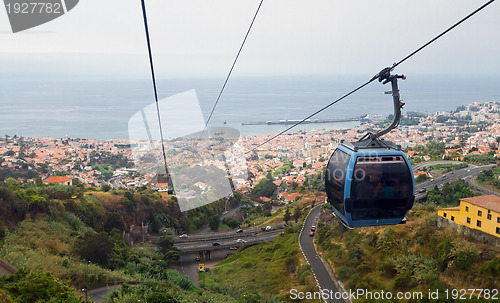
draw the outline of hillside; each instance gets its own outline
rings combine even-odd
[[[188,278],[169,268],[171,263],[178,259],[180,252],[175,248],[169,234],[195,230],[204,224],[209,216],[223,210],[221,202],[186,213],[180,213],[173,197],[146,190],[134,192],[128,191],[105,191],[72,186],[37,184],[22,184],[13,178],[0,183],[0,257],[19,269],[15,275],[0,278],[0,302],[47,302],[52,299],[64,302],[77,302],[83,294],[80,290],[118,282],[141,282],[139,286],[124,285],[110,295],[110,302],[123,302],[145,298],[149,301],[187,302],[198,301],[224,302],[233,301],[230,297],[200,291],[193,286]],[[161,236],[157,246],[146,243],[140,247],[128,245],[124,242],[142,238],[140,226],[147,226],[144,233]]]
[[[407,224],[383,227],[368,227],[349,230],[328,214],[322,214],[323,223],[318,224],[316,244],[328,262],[334,269],[336,277],[343,282],[347,289],[361,289],[390,291],[394,293],[401,291],[421,291],[427,294],[429,290],[441,290],[441,295],[445,289],[500,289],[500,249],[454,233],[446,229],[437,227],[437,208],[432,204],[418,204],[410,212]]]

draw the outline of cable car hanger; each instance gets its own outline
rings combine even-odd
[[[386,128],[375,133],[369,132],[362,137],[355,145],[355,148],[359,148],[368,147],[372,148],[385,146],[391,148],[400,149],[400,147],[396,145],[392,146],[388,146],[388,142],[385,142],[379,138],[388,133],[399,125],[401,117],[401,110],[405,104],[400,99],[400,95],[397,80],[400,79],[406,80],[406,75],[404,74],[399,75],[397,74],[391,75],[390,73],[394,67],[387,67],[377,74],[373,79],[377,79],[384,84],[391,82],[392,91],[388,93],[392,93],[393,99],[394,112],[393,119],[390,125],[386,127]]]

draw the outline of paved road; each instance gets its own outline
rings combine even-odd
[[[494,165],[486,165],[484,166],[470,166],[466,168],[453,171],[444,175],[416,185],[416,200],[421,199],[426,196],[426,192],[424,188],[427,190],[431,189],[435,186],[441,187],[445,183],[450,183],[457,180],[462,179],[468,182],[473,186],[478,188],[486,193],[494,193],[486,189],[480,187],[471,181],[476,175],[485,170],[491,169]]]
[[[184,238],[179,237],[177,236],[173,238],[174,242],[179,243],[195,242],[206,241],[213,241],[225,239],[236,239],[246,237],[252,237],[257,234],[266,233],[266,231],[264,231],[260,228],[249,228],[251,229],[246,229],[239,233],[235,231],[225,232],[212,233],[202,234],[197,233],[188,235]],[[272,231],[277,230],[284,229],[285,225],[283,224],[277,224],[275,225],[270,225]],[[155,240],[153,237],[153,243]]]
[[[12,274],[16,271],[15,267],[14,267],[6,262],[5,260],[1,259],[0,260],[0,276],[8,275]]]
[[[93,289],[88,291],[88,297],[90,301],[97,303],[101,303],[105,302],[105,299],[109,292],[115,289],[120,287],[120,285],[114,285],[112,286],[104,287]]]
[[[322,291],[326,291],[329,293],[340,293],[340,290],[336,286],[331,277],[325,265],[321,260],[313,244],[313,238],[309,234],[312,225],[317,225],[320,213],[322,209],[321,203],[312,209],[306,218],[299,240],[302,251],[307,261],[311,266],[319,287]],[[333,297],[325,301],[328,302],[346,303],[341,299],[336,299]]]
[[[210,240],[201,240],[189,242],[175,243],[175,247],[179,248],[182,251],[190,251],[197,252],[195,251],[213,250],[226,249],[232,247],[243,245],[250,245],[257,244],[263,242],[267,242],[271,241],[285,230],[275,230],[254,235],[245,235],[238,238],[226,238]],[[240,238],[245,243],[236,243]],[[220,244],[216,246],[213,246],[214,241]]]

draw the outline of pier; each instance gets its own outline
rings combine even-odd
[[[343,122],[360,121],[366,118],[362,116],[361,117],[353,118],[349,118],[327,119],[306,119],[306,120],[302,122],[302,124],[323,123],[334,123]],[[284,120],[264,121],[246,122],[242,122],[242,125],[280,125],[295,124],[303,120],[290,120],[286,119]]]

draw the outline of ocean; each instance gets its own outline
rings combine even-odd
[[[2,77],[0,93],[0,135],[20,136],[89,138],[102,140],[128,138],[128,123],[131,117],[142,109],[155,102],[150,79],[130,80],[99,80],[64,77]],[[242,122],[249,122],[273,120],[293,120],[302,119],[367,81],[370,77],[340,76],[296,76],[292,77],[254,77],[230,79],[208,126],[227,126],[239,130],[242,135],[274,134],[288,127],[287,125],[241,125]],[[478,102],[500,101],[500,78],[491,77],[443,76],[434,75],[420,76],[416,75],[399,82],[401,97],[406,104],[402,112],[414,111],[432,113],[439,111],[451,111],[462,105]],[[392,96],[383,93],[390,90],[390,84],[383,85],[375,81],[368,86],[314,117],[319,119],[336,118],[351,118],[366,114],[386,116],[392,112]],[[157,82],[160,100],[193,89],[197,95],[203,120],[207,120],[225,79],[161,79]],[[294,131],[303,130],[340,129],[354,127],[358,122],[304,124],[297,127]]]

